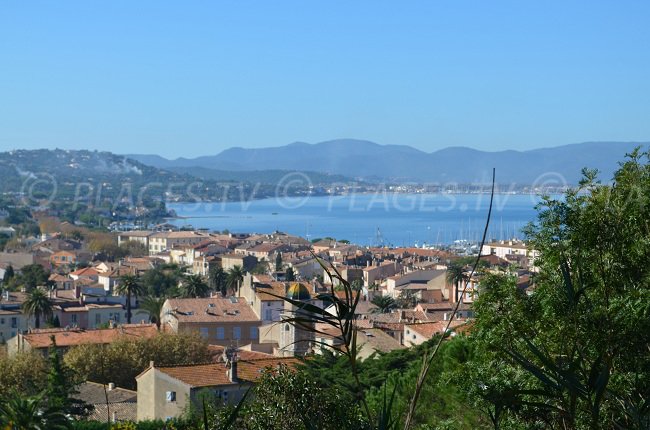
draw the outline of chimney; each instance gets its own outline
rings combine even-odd
[[[107,390],[109,391],[113,391],[115,388],[115,384],[113,382],[109,382],[111,383],[108,383]]]
[[[226,357],[226,361],[227,375],[230,382],[238,382],[237,368],[237,364],[238,358],[236,349],[232,347],[228,347],[224,352]]]

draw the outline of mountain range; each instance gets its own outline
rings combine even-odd
[[[286,170],[313,171],[331,175],[342,175],[367,180],[434,183],[490,183],[492,168],[496,168],[497,183],[535,184],[546,180],[559,181],[563,180],[570,184],[578,183],[583,168],[595,168],[601,172],[601,179],[606,182],[610,180],[620,161],[637,146],[647,150],[650,142],[589,142],[529,150],[482,151],[465,147],[450,147],[428,153],[405,145],[381,145],[369,141],[350,139],[339,139],[313,144],[299,142],[277,147],[247,149],[238,147],[227,149],[215,155],[170,160],[157,155],[130,154],[126,156],[147,165],[187,173],[191,168],[214,169],[229,171],[260,171],[273,169]]]

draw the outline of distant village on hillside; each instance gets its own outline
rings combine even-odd
[[[122,339],[149,339],[161,333],[172,335],[194,334],[207,343],[213,361],[199,364],[151,362],[126,388],[107,383],[113,421],[159,419],[178,417],[205,387],[211,389],[226,403],[235,404],[266,367],[282,364],[294,366],[298,359],[322,353],[324,348],[341,343],[341,333],[325,325],[302,328],[286,321],[304,310],[300,303],[314,304],[336,314],[336,307],[328,305],[328,297],[346,294],[341,284],[348,283],[359,297],[354,319],[360,359],[372,359],[375,353],[413,347],[443,333],[453,336],[472,330],[472,304],[481,291],[481,277],[490,272],[509,273],[523,292],[532,291],[537,253],[518,240],[486,243],[481,250],[479,270],[472,272],[473,258],[438,249],[363,247],[329,238],[310,241],[280,232],[264,234],[211,233],[203,231],[180,231],[167,224],[155,229],[97,234],[69,224],[49,221],[48,233],[29,236],[7,226],[1,230],[14,244],[0,253],[0,278],[3,282],[0,303],[0,341],[9,356],[31,351],[46,354],[53,345],[62,352],[81,345],[107,345]],[[108,403],[103,397],[105,385],[87,380],[77,395],[94,407],[96,416],[105,416]],[[30,304],[37,291],[50,307],[37,312]]]

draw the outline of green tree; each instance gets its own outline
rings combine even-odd
[[[20,276],[18,277],[17,282],[28,290],[32,290],[38,286],[46,285],[49,277],[49,273],[39,264],[34,264],[30,265],[27,265],[22,268],[20,272]]]
[[[220,292],[224,297],[227,293],[227,276],[224,270],[220,267],[213,267],[210,271],[209,276],[210,284],[213,289]]]
[[[67,414],[78,416],[86,415],[89,408],[84,402],[74,398],[73,395],[77,393],[75,387],[76,385],[75,376],[61,361],[61,357],[56,346],[55,338],[52,334],[51,339],[52,343],[48,351],[49,370],[47,377],[47,387],[45,391],[45,399],[49,408],[53,410],[59,410]]]
[[[131,324],[132,313],[131,310],[131,297],[137,297],[142,295],[144,291],[143,286],[139,278],[135,275],[124,275],[120,277],[120,281],[115,288],[116,293],[120,295],[126,295],[127,324]]]
[[[240,413],[236,428],[243,430],[305,430],[317,428],[325,430],[352,429],[360,429],[369,428],[357,406],[346,403],[339,389],[324,389],[304,374],[290,369],[282,364],[279,368],[266,370],[253,390],[250,400],[246,401]],[[211,410],[213,428],[221,428],[231,412],[230,408]]]
[[[142,301],[140,304],[140,308],[148,312],[149,316],[150,322],[155,323],[160,330],[162,308],[167,298],[162,297],[158,298],[157,297],[147,296]]]
[[[392,310],[397,308],[397,304],[394,299],[390,296],[384,296],[376,295],[371,301],[371,303],[378,307],[374,309],[373,308],[373,312],[378,313],[387,313]]]
[[[275,271],[278,272],[282,270],[283,264],[282,254],[279,251],[277,254],[276,252],[275,263]]]
[[[7,284],[14,276],[15,274],[12,265],[8,265],[3,276],[3,284]]]
[[[156,267],[147,271],[142,275],[141,280],[146,290],[146,295],[157,297],[171,297],[177,295],[177,288],[179,281],[182,277],[182,271],[180,267],[174,264],[167,265]]]
[[[156,336],[148,339],[140,339],[121,338],[107,345],[87,344],[74,347],[64,354],[64,363],[76,373],[80,379],[106,384],[113,382],[118,386],[130,389],[136,389],[135,377],[149,366],[150,361],[154,361],[158,366],[168,366],[184,364],[205,363],[211,361],[212,356],[207,344],[198,334],[172,334],[160,333]]]
[[[201,275],[195,274],[193,275],[186,275],[182,281],[180,287],[181,297],[186,298],[197,298],[206,297],[209,291],[209,287]]]
[[[46,389],[44,376],[47,371],[47,364],[42,354],[33,352],[28,353],[19,353],[9,357],[5,354],[0,354],[0,399],[3,393],[7,393],[13,389],[27,395],[35,395]]]
[[[35,328],[40,328],[40,324],[41,318],[47,318],[51,316],[53,311],[53,303],[48,296],[42,289],[35,288],[29,292],[27,297],[22,306],[23,311],[28,315],[34,317],[35,321]]]
[[[533,295],[518,294],[513,279],[506,276],[482,280],[482,291],[475,305],[477,321],[474,337],[477,345],[476,361],[467,368],[479,369],[472,378],[483,394],[477,396],[489,412],[495,427],[512,426],[576,429],[605,429],[614,428],[641,429],[650,427],[650,357],[647,347],[650,343],[650,268],[647,263],[650,252],[650,225],[639,221],[650,218],[650,166],[647,153],[634,151],[615,174],[613,185],[600,185],[595,171],[584,170],[582,183],[561,198],[546,197],[541,205],[538,220],[527,228],[528,241],[541,255],[535,263],[539,268]]]
[[[14,390],[8,393],[7,397],[0,402],[0,427],[9,430],[59,430],[71,428],[71,422],[61,409],[48,407],[44,406],[43,393],[33,396],[26,396]]]
[[[292,267],[288,267],[285,273],[285,280],[288,282],[295,281],[295,276],[294,271]]]
[[[460,299],[460,294],[464,288],[464,284],[468,281],[468,276],[465,272],[464,265],[457,263],[455,264],[450,264],[447,269],[446,276],[447,282],[454,286],[454,299],[457,303]]]
[[[242,267],[237,264],[227,271],[227,279],[228,287],[232,292],[233,295],[239,295],[239,290],[243,281],[244,275],[244,271]]]

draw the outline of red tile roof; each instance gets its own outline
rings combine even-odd
[[[158,332],[155,324],[125,324],[112,329],[98,329],[94,330],[76,329],[64,330],[66,329],[48,329],[34,330],[30,333],[23,335],[24,341],[30,344],[32,348],[48,348],[51,344],[51,336],[55,336],[55,342],[58,347],[70,347],[83,344],[104,344],[111,343],[119,338],[151,338],[156,336]]]
[[[223,385],[231,385],[234,383],[229,380],[225,363],[213,363],[207,364],[154,368],[159,371],[192,387],[207,387]],[[239,360],[237,367],[238,382],[254,382],[259,379],[264,369],[276,367],[282,364],[292,367],[299,363],[299,360],[295,358],[285,358],[274,357],[254,360]]]
[[[260,321],[254,311],[247,303],[245,298],[237,298],[233,304],[230,298],[214,297],[216,298],[180,299],[168,299],[164,307],[172,309],[173,315],[179,322],[188,323],[213,322]]]

